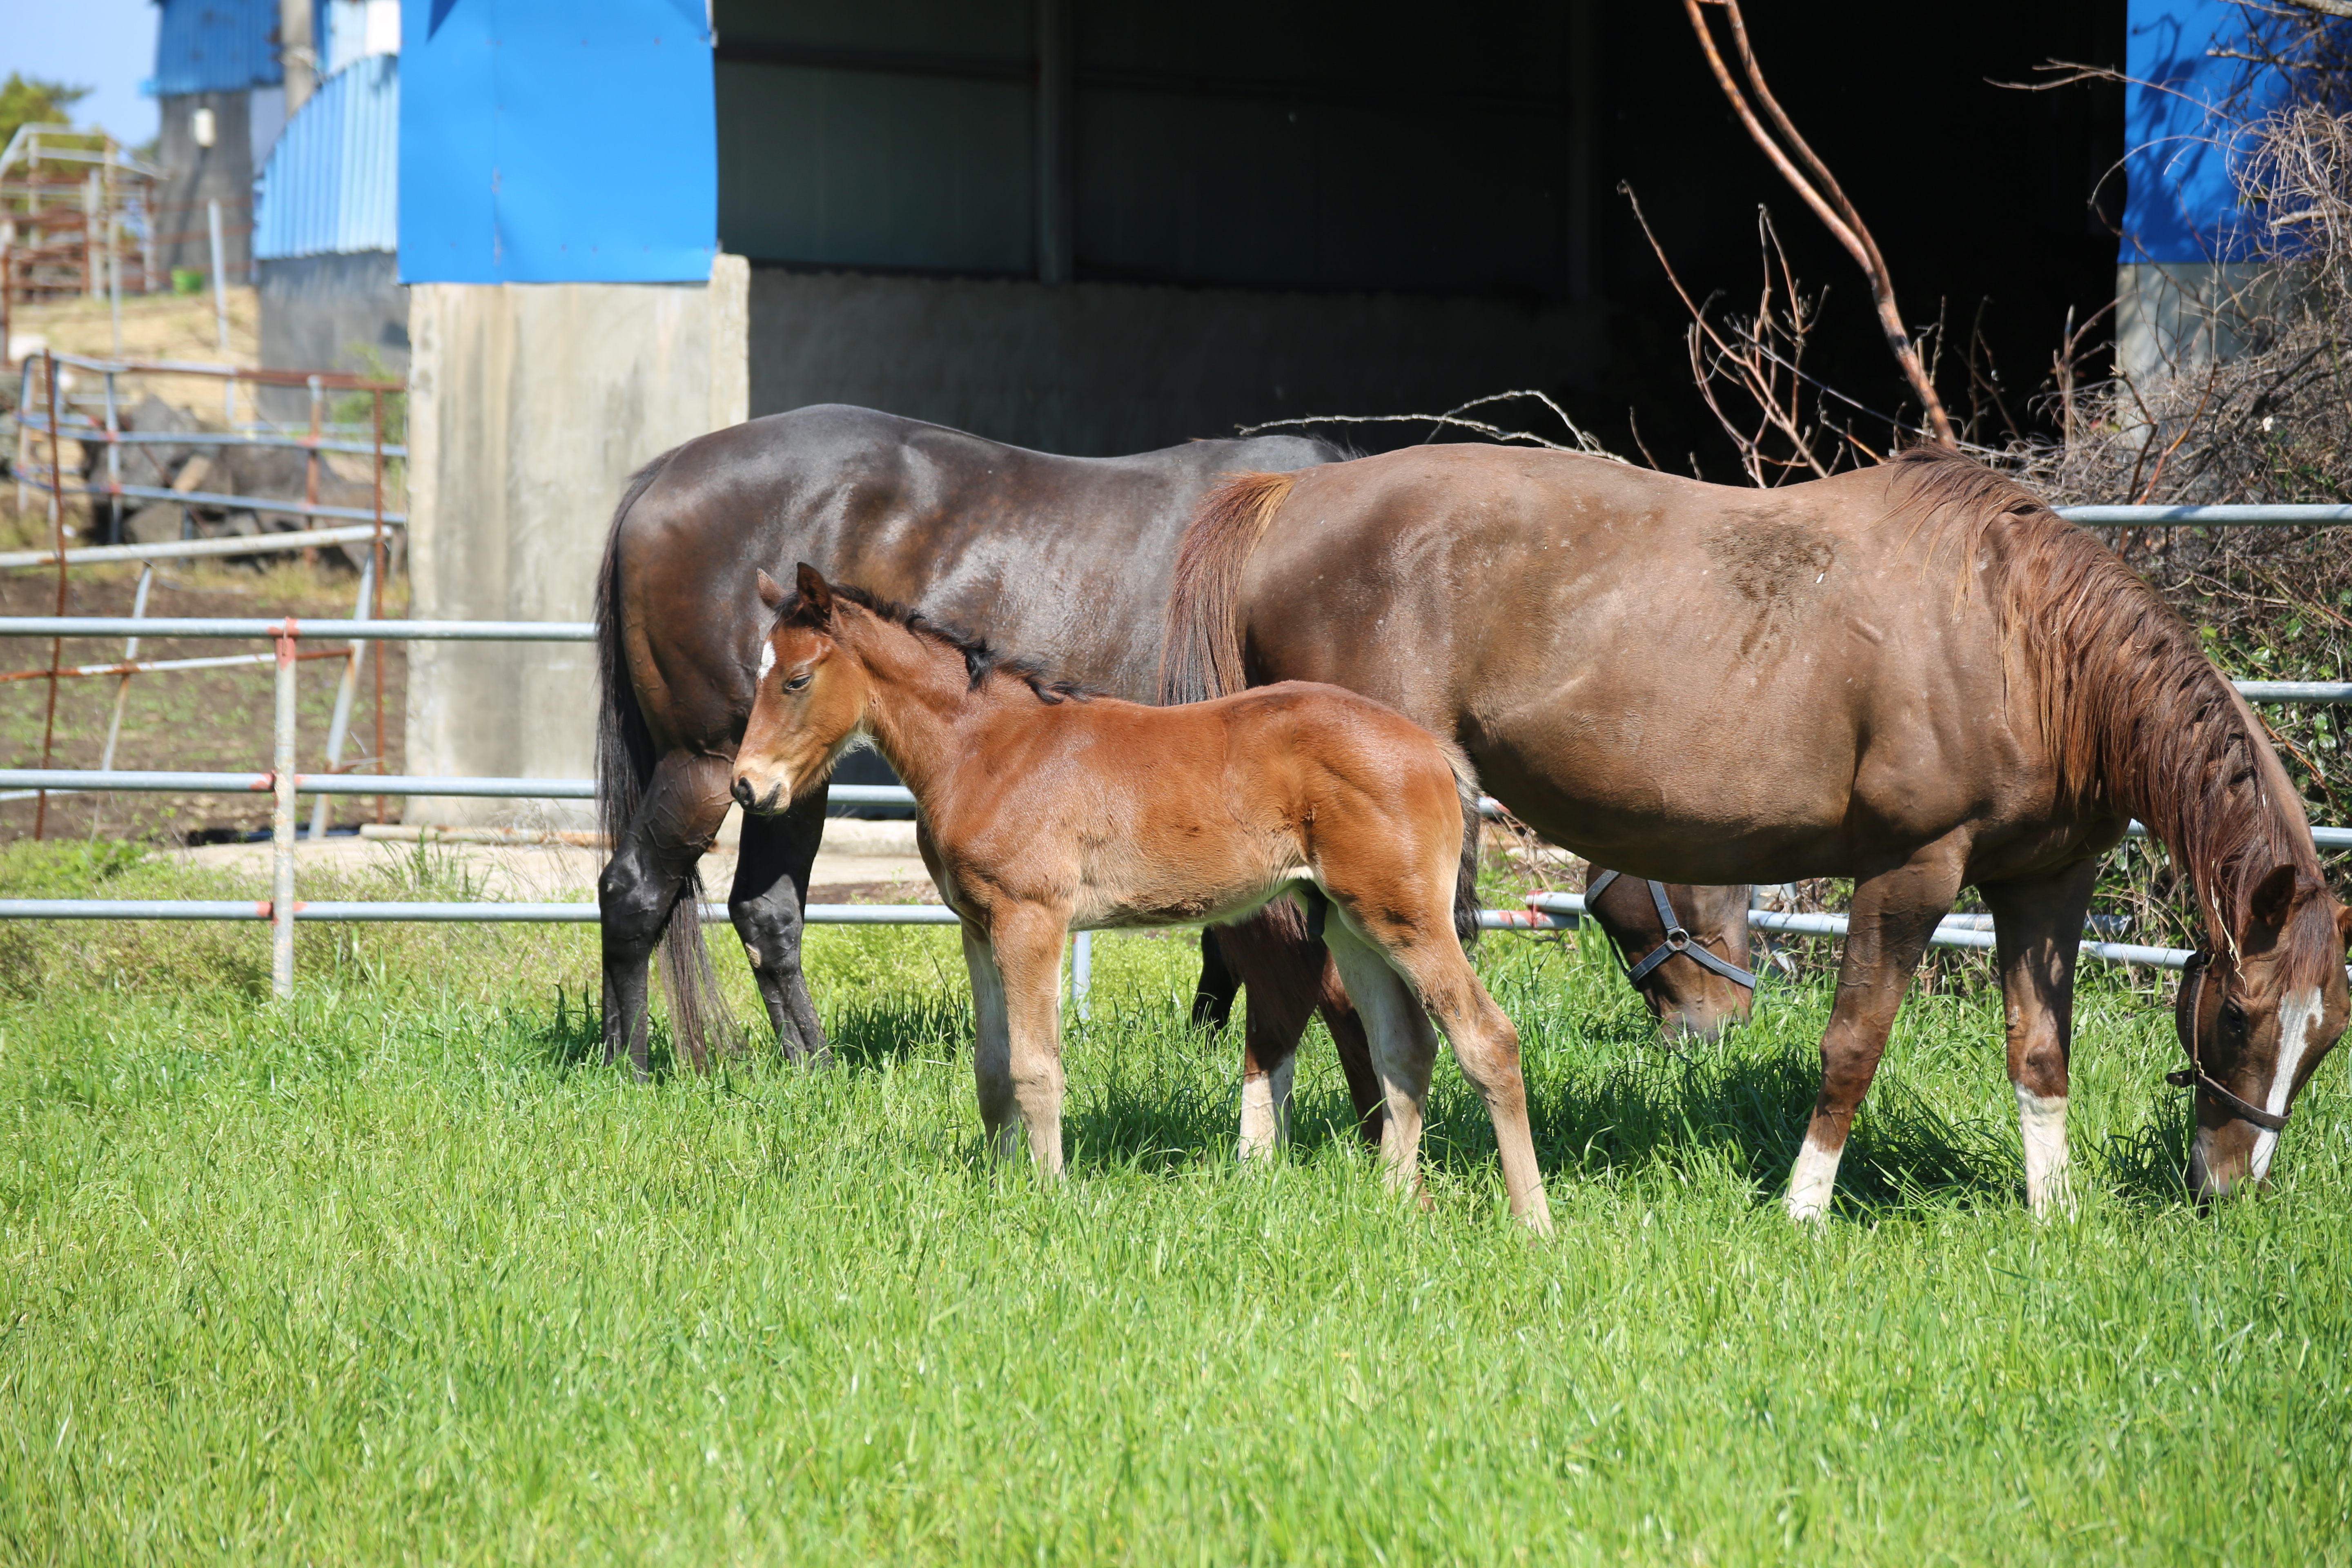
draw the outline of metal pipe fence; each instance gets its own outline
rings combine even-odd
[[[295,899],[294,805],[299,795],[583,800],[594,798],[593,780],[302,773],[295,767],[294,672],[302,628],[297,618],[0,617],[0,637],[139,635],[187,637],[270,637],[275,652],[245,658],[276,660],[274,769],[266,773],[41,769],[0,770],[0,785],[43,791],[103,789],[164,793],[272,795],[272,898],[256,901],[0,900],[0,918],[257,920],[273,927],[273,989],[291,994],[293,924],[298,921],[383,921],[592,923],[599,915],[591,904],[301,901]],[[348,639],[573,642],[593,640],[591,623],[418,621],[311,622],[313,631]],[[1573,927],[1586,912],[1580,894],[1535,894],[1525,910],[1482,910],[1482,929],[1553,931]],[[812,905],[803,913],[811,923],[953,925],[957,917],[940,906]],[[2345,701],[2352,683],[2242,682],[2240,687],[2253,701]],[[1754,928],[1792,934],[1843,936],[1846,916],[1756,910],[1749,915]],[[2090,940],[2082,948],[2087,957],[2179,968],[2186,952]],[[1948,918],[1932,940],[1935,946],[1990,948],[1996,940],[1979,916]],[[829,792],[838,805],[911,805],[914,797],[904,786],[842,784]],[[1073,991],[1083,1005],[1091,947],[1080,932],[1073,967]],[[2352,847],[2352,829],[2320,827],[2312,832],[2320,847]],[[700,917],[710,923],[729,919],[722,904],[703,904]],[[1500,803],[1484,796],[1479,806],[1489,817],[1507,815]]]
[[[46,674],[48,688],[41,759],[44,770],[53,759],[57,707],[62,679],[110,674],[118,679],[116,700],[100,772],[110,772],[133,675],[265,662],[271,657],[138,661],[137,638],[167,634],[142,623],[157,560],[316,549],[366,541],[369,545],[351,625],[382,618],[382,593],[389,565],[386,529],[405,524],[405,515],[385,510],[386,460],[406,456],[406,447],[385,442],[385,395],[404,392],[404,384],[338,373],[264,370],[175,361],[103,360],[46,351],[23,363],[16,425],[17,483],[40,489],[47,498],[51,538],[48,551],[0,552],[0,568],[47,565],[56,569],[56,616],[47,670],[0,675],[0,682]],[[301,437],[275,431],[140,432],[122,429],[119,377],[132,374],[191,375],[221,381],[226,419],[232,424],[236,384],[303,387],[309,394],[309,428]],[[120,467],[122,448],[145,445],[226,449],[236,446],[304,450],[304,496],[299,500],[199,489],[212,459],[201,457],[168,487],[126,484]],[[63,668],[63,626],[72,563],[132,559],[143,563],[129,627],[123,658],[110,665]],[[213,540],[188,538],[146,545],[121,543],[124,500],[165,501],[181,507],[183,533],[193,531],[193,508],[220,509],[350,521],[366,526]],[[373,502],[367,510],[319,500],[323,452],[371,454]],[[103,380],[103,421],[69,426],[59,411],[59,365],[95,371]],[[348,640],[328,748],[330,768],[340,764],[365,661],[366,639]],[[329,389],[370,395],[373,440],[365,446],[327,435],[324,398]],[[108,542],[71,550],[63,505],[68,494],[95,498],[109,500]],[[68,486],[61,449],[68,437],[104,452],[104,480]],[[379,768],[385,750],[384,670],[380,658],[374,667],[374,742]],[[309,656],[289,650],[295,626],[290,618],[277,651],[281,667]],[[37,789],[36,839],[45,831],[48,792]],[[35,436],[47,438],[47,462],[29,461]],[[37,368],[46,391],[45,414],[33,399]],[[314,836],[326,827],[323,799],[313,818]],[[218,211],[214,204],[215,247],[218,247]]]
[[[301,901],[295,897],[295,807],[299,796],[359,795],[578,800],[593,798],[593,781],[578,779],[465,778],[298,772],[295,751],[295,673],[306,628],[294,617],[226,618],[59,616],[0,618],[0,637],[149,637],[271,639],[273,653],[232,658],[275,663],[272,770],[263,773],[35,768],[0,771],[0,785],[40,792],[92,789],[272,795],[272,897],[263,900],[0,900],[0,919],[258,921],[272,927],[272,986],[278,996],[291,995],[294,924],[303,921],[593,923],[600,918],[594,904],[550,902]],[[590,623],[467,622],[367,618],[365,595],[353,620],[310,623],[309,633],[345,639],[354,652],[367,642],[393,640],[588,642],[595,633]],[[2165,526],[2253,521],[2352,523],[2352,508],[2066,508],[2075,521]],[[1572,929],[1587,912],[1580,894],[1529,894],[1527,909],[1481,910],[1481,928],[1538,931]],[[954,926],[958,917],[940,905],[818,905],[803,912],[810,923]],[[2236,682],[2247,700],[2266,703],[2352,704],[2352,682]],[[1756,910],[1748,917],[1758,930],[1798,935],[1845,936],[1847,916]],[[2107,961],[2179,968],[2189,955],[2183,951],[2086,939],[2082,953]],[[1984,950],[1996,942],[1983,917],[1955,916],[1939,925],[1933,945]],[[914,797],[901,785],[834,785],[830,799],[840,805],[911,805]],[[1088,932],[1074,942],[1071,994],[1084,1013],[1091,965]],[[2317,827],[2312,837],[2321,847],[2352,847],[2352,828]],[[697,912],[707,924],[729,920],[724,904],[701,903]],[[61,549],[28,565],[88,555]],[[1480,806],[1491,817],[1507,813],[1489,796]],[[2241,516],[2248,511],[2296,513],[2290,519]],[[82,667],[94,674],[122,671],[118,665]],[[150,661],[186,668],[205,661]]]

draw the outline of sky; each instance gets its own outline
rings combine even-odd
[[[159,122],[156,100],[140,95],[137,84],[153,74],[158,10],[149,0],[0,0],[0,81],[11,72],[95,89],[74,110],[78,125],[100,125],[134,145],[155,135]]]

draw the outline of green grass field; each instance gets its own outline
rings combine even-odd
[[[2074,1125],[2081,1217],[2043,1226],[2027,1217],[1994,998],[1964,984],[1912,1000],[1857,1132],[1834,1222],[1799,1235],[1775,1203],[1811,1098],[1826,982],[1768,989],[1759,1025],[1722,1047],[1667,1056],[1600,951],[1490,934],[1478,962],[1521,1030],[1559,1237],[1535,1245],[1507,1222],[1485,1113],[1447,1063],[1433,1100],[1428,1215],[1392,1199],[1351,1139],[1328,1043],[1309,1042],[1293,1153],[1272,1169],[1234,1163],[1235,1051],[1187,1030],[1190,936],[1102,938],[1093,1023],[1069,1034],[1071,1179],[1058,1191],[980,1163],[961,965],[950,932],[823,930],[810,950],[840,1065],[808,1074],[754,1051],[715,1076],[631,1087],[596,1064],[592,930],[303,930],[299,1000],[269,1005],[261,930],[0,927],[0,1558],[10,1562],[290,1561],[1668,1562],[2321,1562],[2350,1557],[2352,1151],[2343,1065],[2330,1061],[2305,1099],[2269,1193],[2200,1215],[2176,1184],[2185,1116],[2159,994],[2095,974],[2079,1004]],[[22,846],[0,854],[0,886],[18,895],[187,891],[189,875],[114,855]],[[722,954],[745,1016],[754,1016],[740,957]],[[367,890],[437,875],[413,861]]]

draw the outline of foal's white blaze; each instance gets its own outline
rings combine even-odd
[[[758,668],[758,679],[763,682],[772,672],[777,660],[772,643],[762,640]]]
[[[2020,1114],[2029,1202],[2037,1217],[2046,1215],[2053,1207],[2065,1214],[2074,1211],[2070,1174],[2070,1157],[2065,1128],[2067,1096],[2039,1096],[2021,1085],[2015,1087]]]
[[[1295,1052],[1268,1072],[1255,1077],[1245,1077],[1243,1084],[1237,1157],[1245,1160],[1269,1155],[1288,1140],[1287,1120],[1296,1063]]]
[[[1785,1205],[1791,1219],[1800,1222],[1817,1220],[1826,1213],[1832,1198],[1836,1175],[1843,1150],[1822,1148],[1809,1131],[1795,1162]]]

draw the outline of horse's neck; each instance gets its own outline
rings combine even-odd
[[[2127,804],[2190,874],[2219,939],[2233,932],[2245,907],[2249,883],[2282,863],[2295,864],[2318,878],[2307,819],[2300,796],[2262,731],[2231,702],[2229,727],[2216,726],[2200,752],[2189,759],[2146,757],[2147,771]],[[2224,781],[2210,776],[2218,769],[2230,769],[2230,742],[2244,746],[2251,765]]]
[[[959,735],[977,717],[987,693],[971,691],[966,665],[958,651],[870,615],[854,647],[871,678],[871,698],[866,726],[872,742],[919,802],[944,774],[960,747]]]

